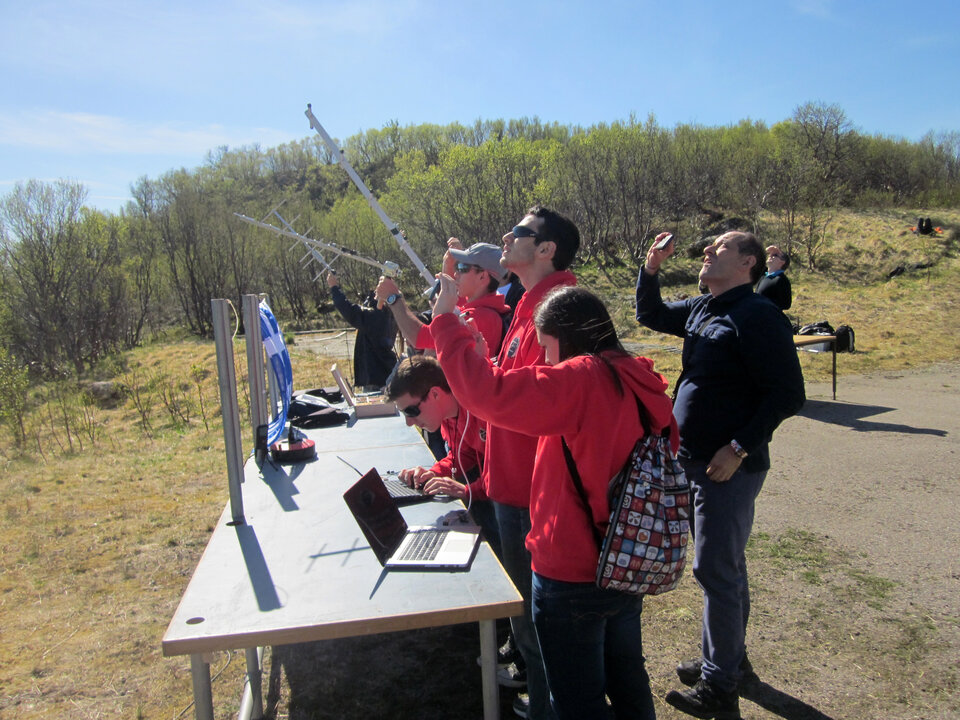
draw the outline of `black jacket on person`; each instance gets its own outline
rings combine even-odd
[[[354,384],[358,386],[370,386],[383,387],[397,360],[394,348],[397,331],[397,327],[389,309],[385,307],[379,310],[375,307],[366,307],[349,302],[339,286],[335,286],[330,289],[334,305],[346,321],[357,330],[354,352]]]
[[[766,275],[758,282],[755,292],[769,299],[783,311],[788,310],[792,304],[792,294],[791,283],[787,277],[781,270],[776,273]]]
[[[774,431],[783,420],[797,413],[805,401],[804,383],[790,325],[784,314],[768,301],[754,293],[750,284],[743,284],[715,297],[709,294],[669,303],[662,302],[658,277],[649,275],[641,268],[637,285],[637,320],[649,329],[683,337],[682,370],[675,393],[674,414],[678,422],[681,442],[679,457],[708,462],[719,449],[735,438],[749,454],[743,463],[744,470],[752,472],[770,469],[768,445]]]

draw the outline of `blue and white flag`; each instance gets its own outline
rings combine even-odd
[[[268,446],[278,441],[282,434],[286,423],[292,392],[292,365],[279,326],[266,301],[260,301],[259,306],[259,311],[261,330],[264,345],[269,363],[269,367],[280,396],[282,405],[281,413],[270,421],[268,429]],[[275,407],[272,412],[277,412]]]

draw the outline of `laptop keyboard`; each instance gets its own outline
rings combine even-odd
[[[415,536],[408,546],[398,559],[406,561],[413,560],[434,560],[439,553],[442,542],[448,531],[449,530],[427,530],[413,533]]]
[[[402,497],[418,497],[423,495],[423,491],[410,487],[401,481],[387,480],[383,480],[384,483],[391,497],[395,498]]]

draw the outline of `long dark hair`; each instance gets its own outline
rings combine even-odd
[[[628,355],[621,343],[609,314],[602,300],[588,290],[574,286],[564,286],[548,293],[535,311],[534,324],[540,332],[558,339],[560,361],[580,355],[591,355],[600,357],[611,372],[621,393],[622,389],[619,377],[608,359],[600,354],[609,351]]]

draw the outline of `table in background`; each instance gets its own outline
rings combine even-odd
[[[361,419],[350,425],[307,432],[318,448],[316,461],[290,466],[264,465],[262,472],[250,458],[244,467],[243,499],[246,523],[233,524],[230,506],[226,506],[162,640],[163,655],[190,655],[197,718],[213,718],[209,663],[203,655],[216,651],[323,640],[476,621],[480,622],[484,718],[498,718],[495,620],[522,613],[522,599],[486,543],[482,542],[469,572],[387,572],[382,569],[343,500],[342,494],[359,476],[340,457],[365,473],[372,465],[382,473],[434,462],[420,436],[399,417]],[[430,502],[401,508],[408,524],[429,524],[461,504]]]
[[[832,354],[832,399],[836,401],[836,389],[837,385],[836,378],[836,371],[837,367],[836,358],[836,336],[832,335],[794,335],[794,341],[795,347],[799,349],[806,346],[822,343],[826,343],[830,346]]]

